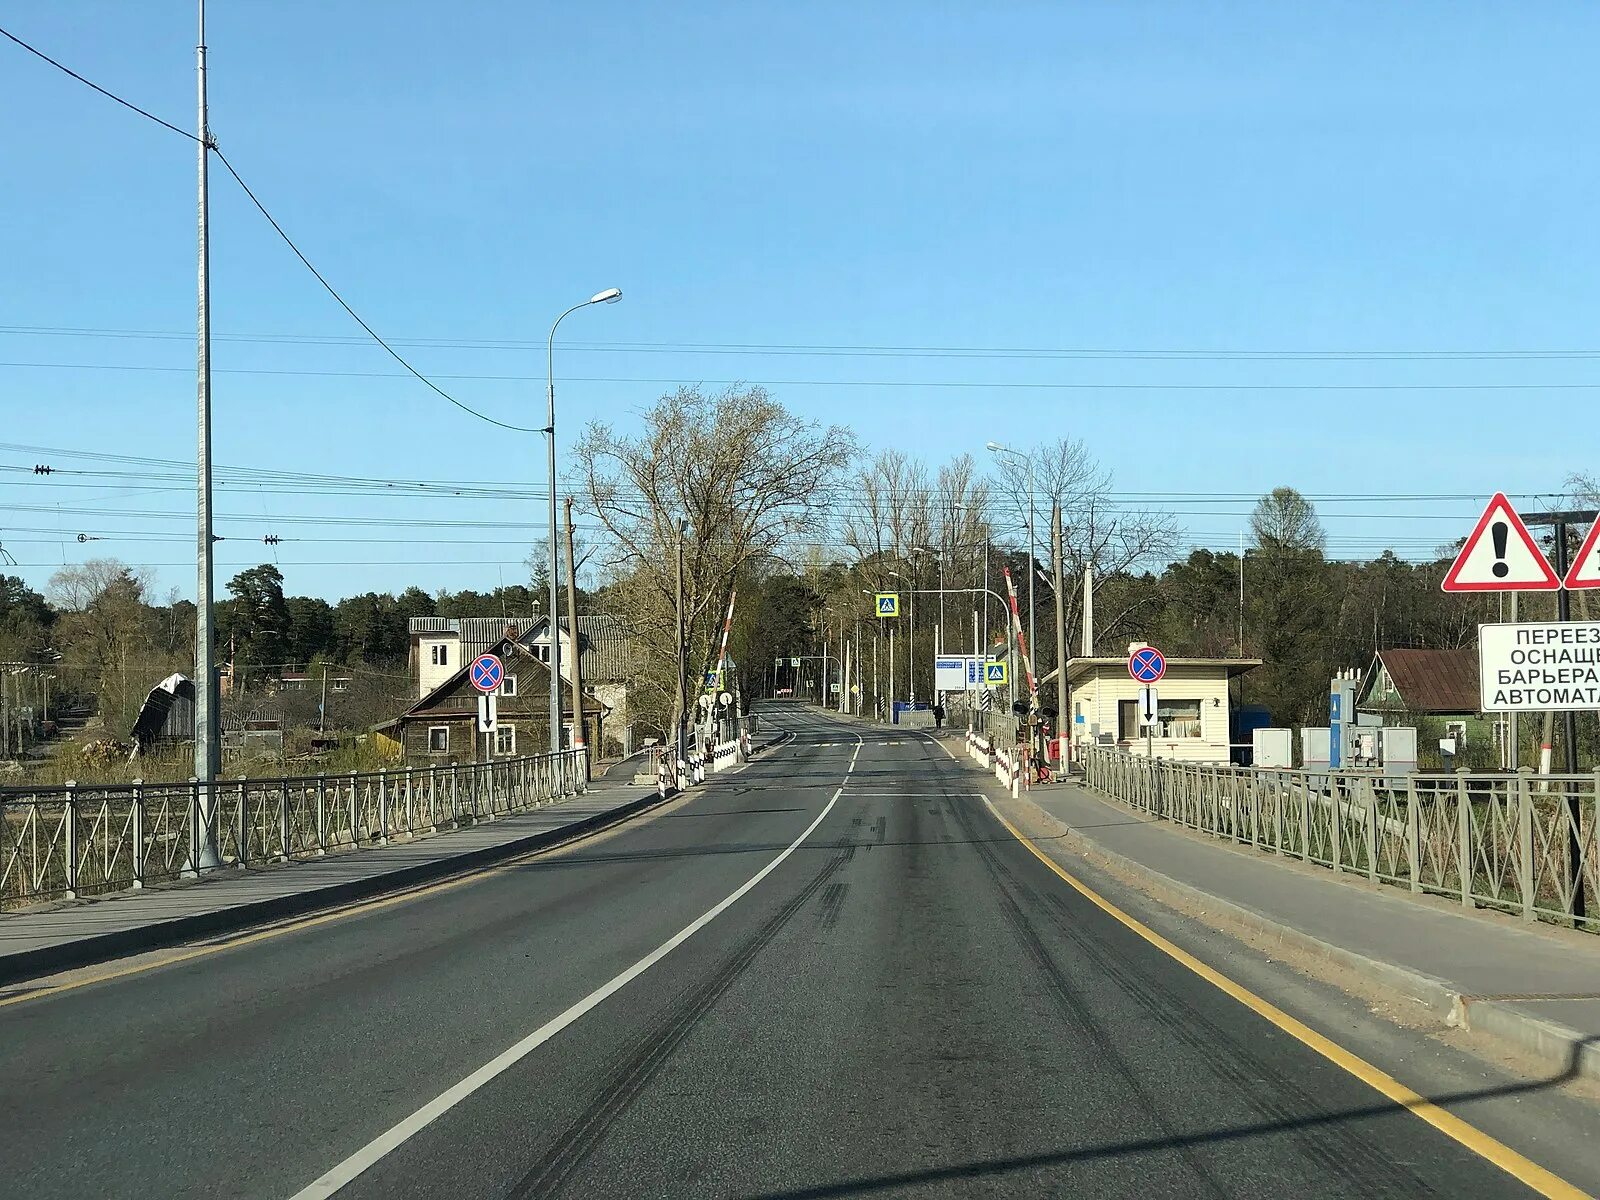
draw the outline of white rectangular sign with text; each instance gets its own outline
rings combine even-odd
[[[1533,622],[1479,625],[1479,665],[1480,709],[1485,712],[1511,712],[1565,710],[1600,710],[1600,622]]]

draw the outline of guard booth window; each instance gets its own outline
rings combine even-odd
[[[1176,740],[1202,737],[1201,704],[1199,700],[1161,699],[1158,704],[1158,723],[1154,730],[1154,738],[1161,740]],[[1145,737],[1145,731],[1139,723],[1137,700],[1121,700],[1118,704],[1118,737],[1120,741],[1134,741]]]
[[[1136,700],[1120,700],[1118,704],[1118,741],[1128,742],[1144,735],[1139,723]]]

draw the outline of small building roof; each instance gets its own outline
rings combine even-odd
[[[1382,649],[1377,654],[1362,691],[1363,703],[1371,704],[1366,698],[1371,691],[1379,665],[1385,670],[1404,710],[1421,714],[1478,712],[1480,699],[1477,651],[1472,647],[1444,650],[1407,648]]]
[[[1256,658],[1228,657],[1166,657],[1167,668],[1207,668],[1224,670],[1229,678],[1243,674],[1261,665],[1263,660]],[[1128,655],[1113,656],[1075,657],[1067,661],[1067,678],[1069,687],[1101,669],[1114,668],[1126,673],[1128,662]],[[1038,681],[1042,685],[1053,680],[1057,672],[1053,669]]]

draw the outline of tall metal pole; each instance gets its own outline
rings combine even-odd
[[[1061,506],[1058,499],[1053,505],[1052,517],[1053,577],[1056,603],[1055,610],[1056,665],[1057,675],[1057,736],[1061,737],[1070,726],[1070,716],[1068,712],[1068,695],[1066,674],[1064,581],[1063,583],[1063,526]]]
[[[1087,658],[1093,656],[1094,626],[1093,593],[1094,584],[1092,563],[1086,561],[1084,568],[1083,591],[1081,654]]]
[[[190,857],[195,872],[220,866],[215,822],[214,783],[220,771],[218,735],[219,700],[214,659],[213,608],[214,550],[212,500],[208,162],[211,139],[208,126],[205,0],[198,0],[197,79],[197,197],[198,201],[197,372],[197,575],[195,673],[195,733],[196,823]]]
[[[1029,615],[1028,652],[1030,656],[1037,654],[1035,580],[1037,574],[1035,520],[1035,503],[1036,489],[1033,458],[1030,454],[1027,458],[1029,470],[1029,555],[1028,572],[1029,586],[1028,593]],[[1030,696],[1036,709],[1038,700],[1036,689]]]
[[[557,616],[559,612],[557,538],[555,401],[553,365],[553,342],[559,322],[579,305],[564,311],[552,325],[547,345],[547,425],[544,431],[548,436],[547,457],[548,510],[547,544],[549,673],[548,717],[549,723],[549,748],[553,753],[562,749],[560,686],[560,643]]]
[[[676,558],[676,685],[675,740],[677,756],[674,766],[674,775],[678,770],[676,762],[687,762],[686,730],[687,714],[686,663],[686,632],[684,614],[684,537],[688,521],[681,519],[677,523]]]
[[[585,737],[583,719],[581,673],[580,669],[581,655],[578,638],[577,599],[576,595],[573,517],[573,499],[569,496],[565,501],[566,535],[565,539],[567,574],[567,601],[569,632],[572,644],[572,658],[570,678],[572,704],[574,715],[574,731],[572,749],[585,750]],[[585,753],[580,763],[586,782],[589,776],[589,758]]]
[[[916,664],[915,647],[915,600],[916,592],[914,576],[910,592],[909,615],[910,621],[908,637],[908,686],[909,692],[908,701],[914,709],[915,703],[915,668]]]
[[[1568,852],[1571,871],[1573,917],[1581,919],[1586,915],[1585,880],[1582,865],[1582,855],[1578,832],[1581,828],[1582,802],[1578,793],[1579,786],[1575,779],[1569,779],[1567,801],[1570,818],[1568,825]],[[1570,708],[1563,712],[1564,768],[1568,776],[1575,777],[1578,772],[1575,714]],[[1555,525],[1555,569],[1558,577],[1565,581],[1568,569],[1567,524],[1558,521]],[[1557,620],[1564,623],[1570,620],[1570,593],[1564,585],[1557,591]]]
[[[1239,590],[1238,613],[1238,653],[1241,658],[1244,654],[1244,645],[1243,640],[1244,630],[1245,586],[1245,549],[1243,543],[1242,530],[1239,536]]]

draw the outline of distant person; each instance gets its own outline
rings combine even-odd
[[[931,709],[936,725],[936,730],[942,728],[945,717],[945,707],[941,704],[935,703]]]

